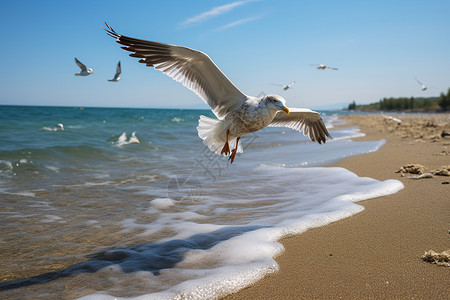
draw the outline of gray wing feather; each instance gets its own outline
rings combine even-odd
[[[288,115],[283,112],[278,112],[272,122],[269,126],[274,127],[286,127],[291,128],[298,131],[303,132],[304,135],[308,135],[311,140],[320,144],[325,143],[327,138],[331,138],[331,137],[323,121],[318,113],[314,111],[308,109],[290,108],[290,114]]]
[[[82,71],[87,72],[87,67],[76,58],[74,58],[76,63],[81,69]]]
[[[118,77],[121,73],[121,64],[119,60],[116,70],[115,78],[116,77]]]
[[[117,65],[116,72],[112,80],[118,80],[119,77],[121,73],[121,65],[120,60]]]
[[[194,92],[205,102],[209,105],[214,113],[219,119],[223,119],[227,113],[239,107],[247,98],[222,72],[205,53],[185,47],[132,38],[118,34],[111,27],[106,24],[107,28],[106,30],[109,35],[115,38],[118,43],[124,45],[123,49],[131,52],[130,57],[142,58],[138,61],[161,71]]]

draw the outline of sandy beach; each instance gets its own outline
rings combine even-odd
[[[359,140],[386,140],[386,144],[378,151],[345,159],[332,166],[345,168],[363,177],[371,177],[379,180],[398,179],[405,185],[404,189],[393,195],[360,202],[366,210],[346,219],[281,240],[286,250],[276,259],[281,270],[225,299],[353,299],[357,298],[434,299],[448,299],[450,292],[450,268],[424,261],[422,257],[426,251],[433,250],[438,253],[450,249],[449,223],[450,219],[450,178],[444,167],[450,168],[450,136],[442,136],[443,131],[450,132],[450,114],[395,115],[401,122],[380,114],[343,116],[349,126],[357,125],[366,135]],[[426,178],[413,179],[418,176]]]

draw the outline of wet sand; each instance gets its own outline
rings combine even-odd
[[[366,136],[354,140],[374,140],[385,139],[386,143],[379,151],[347,158],[333,165],[346,168],[360,176],[374,178],[379,180],[396,179],[402,182],[405,188],[396,194],[360,202],[366,208],[363,212],[323,227],[312,229],[300,235],[290,237],[280,240],[287,250],[276,258],[281,270],[225,299],[323,299],[386,298],[448,299],[450,292],[450,268],[426,262],[421,257],[427,251],[443,252],[450,249],[449,221],[450,217],[450,176],[435,175],[431,178],[415,179],[408,178],[421,174],[396,173],[400,168],[409,164],[420,164],[424,173],[450,166],[450,136],[441,137],[443,130],[450,132],[450,114],[439,114],[394,116],[402,121],[400,126],[397,121],[378,115],[352,115],[344,117],[350,125],[357,125]]]

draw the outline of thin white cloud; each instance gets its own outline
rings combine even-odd
[[[215,7],[208,11],[202,13],[193,17],[187,19],[180,24],[184,25],[188,25],[190,24],[202,22],[206,20],[223,14],[226,13],[239,6],[246,4],[246,3],[256,1],[254,0],[245,0],[243,1],[236,1],[229,4],[227,4],[220,6]]]
[[[258,16],[249,18],[241,19],[231,23],[225,25],[218,28],[214,30],[216,32],[225,30],[242,24],[260,19],[261,17],[262,19],[262,15],[260,16]]]

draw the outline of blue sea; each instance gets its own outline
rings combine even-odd
[[[345,157],[376,151],[384,144],[384,140],[363,142],[351,139],[365,134],[355,127],[335,128],[345,123],[339,118],[340,112],[325,112],[321,114],[333,138],[324,145],[313,143],[302,134],[286,128],[268,128],[242,138],[244,152],[230,165],[227,159],[210,152],[197,135],[196,127],[201,114],[213,117],[210,111],[201,110],[0,106],[0,299],[117,299],[121,298],[152,299],[205,299],[218,298],[241,289],[280,269],[274,258],[284,250],[279,240],[350,216],[363,210],[356,202],[395,193],[404,187],[398,180],[381,181],[358,176],[347,169],[326,166]]]

